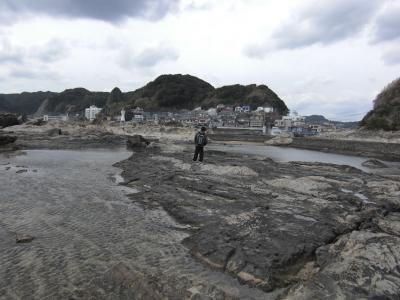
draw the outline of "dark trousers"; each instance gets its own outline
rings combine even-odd
[[[204,151],[204,147],[202,146],[196,146],[194,155],[193,160],[195,161],[197,160],[199,153],[200,155],[199,161],[201,161],[199,162],[203,161]]]

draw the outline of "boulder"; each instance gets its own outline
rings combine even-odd
[[[147,147],[150,143],[149,141],[144,138],[140,135],[134,135],[127,138],[127,148],[130,149],[134,149],[143,148]]]
[[[388,166],[382,162],[376,159],[371,159],[364,161],[362,164],[362,166],[373,169],[383,168],[387,168]]]
[[[62,130],[59,128],[53,128],[49,130],[48,129],[47,134],[50,136],[55,136],[60,135],[62,134]]]
[[[16,136],[4,135],[0,135],[0,147],[6,145],[13,143],[17,140],[17,137]]]
[[[271,139],[264,142],[264,144],[269,145],[279,146],[282,145],[288,145],[292,143],[293,142],[293,138],[291,136],[287,136],[281,135],[282,136],[277,136]]]
[[[16,115],[8,113],[0,113],[0,128],[3,128],[11,126],[18,125],[19,123],[18,118]]]
[[[34,237],[27,234],[16,234],[16,243],[28,243],[34,240]]]
[[[48,123],[41,118],[39,119],[38,119],[32,122],[32,125],[38,126],[42,126]]]

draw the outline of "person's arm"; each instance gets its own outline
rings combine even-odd
[[[207,145],[208,141],[208,138],[206,134],[205,137],[204,146]]]
[[[194,139],[194,144],[196,144],[197,137],[198,133],[196,133]]]

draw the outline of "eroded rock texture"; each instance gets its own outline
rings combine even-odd
[[[396,299],[400,293],[399,260],[400,256],[399,235],[400,181],[366,173],[352,167],[313,163],[276,163],[268,159],[207,151],[205,164],[191,163],[191,149],[177,146],[159,145],[159,147],[136,153],[129,159],[116,165],[123,169],[127,185],[139,191],[130,197],[147,208],[162,207],[181,223],[190,225],[191,235],[183,241],[193,256],[211,268],[230,274],[241,283],[263,290],[269,298],[302,299],[346,299],[378,297]]]

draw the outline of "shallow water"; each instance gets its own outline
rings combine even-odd
[[[0,299],[50,299],[87,298],[95,294],[97,298],[118,299],[122,296],[104,283],[111,268],[121,262],[133,270],[155,277],[160,286],[168,286],[172,281],[172,291],[179,285],[184,286],[185,282],[216,285],[223,288],[247,291],[247,287],[238,287],[237,282],[228,275],[207,269],[192,258],[181,242],[188,234],[161,209],[146,210],[127,197],[127,193],[137,192],[117,185],[121,180],[119,168],[111,167],[113,163],[128,158],[132,154],[124,150],[67,151],[59,150],[30,150],[24,155],[8,158],[0,157]],[[30,243],[16,244],[15,233],[29,234],[36,238]]]
[[[258,155],[267,157],[279,162],[299,161],[310,162],[317,162],[351,166],[367,172],[375,172],[377,169],[372,169],[362,166],[362,163],[370,158],[365,157],[346,155],[330,153],[286,147],[255,145],[246,145],[242,144],[240,145],[211,145],[212,149],[236,153]],[[398,168],[400,167],[400,163],[389,162],[387,161],[383,161],[388,167]]]

